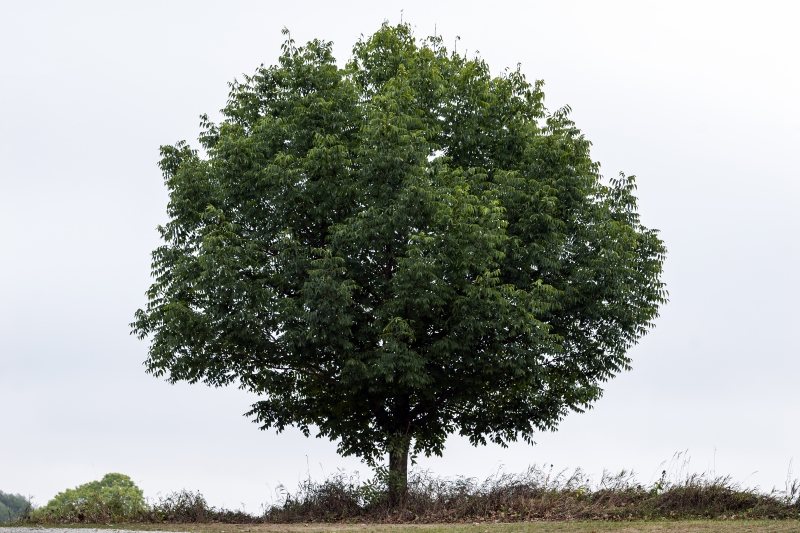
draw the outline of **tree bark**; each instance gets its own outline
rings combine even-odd
[[[408,456],[410,445],[410,437],[405,436],[398,438],[389,451],[389,480],[388,487],[389,491],[388,496],[389,504],[392,508],[400,506],[405,502],[407,493]]]

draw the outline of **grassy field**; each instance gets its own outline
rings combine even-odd
[[[601,521],[546,522],[503,524],[469,524],[391,525],[369,524],[321,524],[317,523],[293,524],[216,524],[212,523],[194,524],[148,524],[45,526],[63,528],[121,529],[139,531],[166,531],[200,533],[318,533],[328,532],[339,533],[531,533],[639,533],[784,533],[800,533],[800,520],[681,520],[677,521],[637,521],[623,522]]]

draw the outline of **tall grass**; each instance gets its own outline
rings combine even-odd
[[[29,521],[41,523],[134,521],[139,522],[167,522],[282,523],[351,521],[381,523],[471,522],[598,519],[607,520],[711,518],[800,518],[800,485],[797,480],[787,482],[784,490],[774,490],[767,493],[735,483],[730,478],[704,474],[664,473],[656,482],[643,485],[630,470],[612,474],[605,472],[596,484],[581,470],[553,472],[552,467],[534,466],[520,474],[497,473],[482,482],[472,478],[439,478],[425,471],[411,472],[408,492],[401,505],[393,508],[387,504],[387,471],[379,469],[375,477],[362,482],[357,474],[338,473],[321,482],[305,479],[293,492],[279,486],[278,502],[264,506],[260,515],[211,507],[200,493],[181,491],[159,498],[127,517],[102,513],[62,516],[33,514]]]
[[[761,492],[756,489],[744,488],[727,477],[713,477],[703,474],[690,474],[679,480],[669,480],[665,472],[659,480],[647,486],[638,482],[632,472],[604,473],[598,483],[593,484],[582,470],[556,472],[534,465],[522,474],[499,473],[483,481],[472,478],[441,479],[419,471],[410,476],[408,493],[403,505],[393,509],[388,506],[385,491],[379,480],[361,484],[357,477],[340,473],[320,483],[309,480],[302,483],[294,494],[285,493],[277,505],[270,506],[261,518],[269,522],[335,521],[352,519],[379,522],[462,522],[599,519],[616,520],[670,518],[800,518],[800,497],[797,480],[784,491]]]

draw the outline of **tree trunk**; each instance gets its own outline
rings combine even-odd
[[[389,480],[388,487],[389,491],[388,495],[389,505],[393,508],[402,505],[406,501],[407,489],[408,457],[410,442],[410,437],[402,436],[398,440],[389,450]]]

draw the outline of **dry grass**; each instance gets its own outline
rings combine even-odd
[[[210,531],[271,531],[275,527],[283,531],[305,531],[356,526],[360,523],[371,524],[366,529],[394,524],[451,524],[447,531],[463,528],[473,533],[483,533],[480,527],[503,532],[502,524],[517,523],[527,531],[561,531],[554,522],[562,522],[578,531],[591,531],[578,524],[594,524],[594,530],[635,531],[624,527],[648,527],[644,531],[672,531],[652,527],[670,527],[665,520],[697,527],[739,527],[719,524],[738,524],[745,518],[752,525],[757,520],[783,520],[800,532],[795,521],[800,519],[800,483],[787,483],[785,490],[766,493],[750,488],[744,488],[727,478],[677,472],[670,477],[666,471],[658,481],[646,486],[638,482],[632,473],[624,471],[614,475],[606,474],[595,484],[580,470],[556,473],[548,469],[533,467],[521,475],[498,474],[482,482],[469,478],[441,479],[419,471],[410,477],[408,495],[401,506],[388,506],[384,471],[367,481],[340,473],[320,483],[308,479],[293,493],[282,488],[278,502],[265,507],[259,515],[210,507],[200,493],[181,491],[158,499],[130,516],[122,517],[105,513],[103,505],[70,509],[59,514],[34,511],[27,524],[55,524],[150,523],[158,530],[174,523],[179,530],[195,523],[200,528],[208,526]]]
[[[213,523],[169,524],[135,523],[125,524],[123,529],[138,531],[159,531],[203,533],[395,533],[635,533],[800,533],[800,521],[794,520],[686,520],[674,521],[659,520],[651,521],[613,522],[609,521],[533,522],[509,524],[425,524],[419,525],[409,524],[397,525],[333,523],[327,524],[233,524]],[[94,529],[119,529],[121,525],[92,525]],[[73,527],[87,527],[84,525],[74,525]]]
[[[436,478],[421,472],[411,476],[407,500],[397,509],[387,505],[385,487],[378,482],[361,483],[357,478],[340,474],[320,483],[307,481],[293,494],[285,492],[279,503],[267,509],[262,518],[266,522],[278,523],[361,520],[383,523],[409,523],[518,522],[566,520],[595,520],[628,521],[632,520],[726,518],[773,519],[800,518],[800,492],[796,481],[784,490],[767,493],[739,486],[729,478],[695,474],[669,479],[666,472],[656,483],[646,486],[639,483],[631,472],[623,471],[615,475],[605,473],[597,484],[591,484],[589,478],[579,469],[570,474],[533,467],[521,475],[499,474],[482,482],[468,478],[446,479]]]

